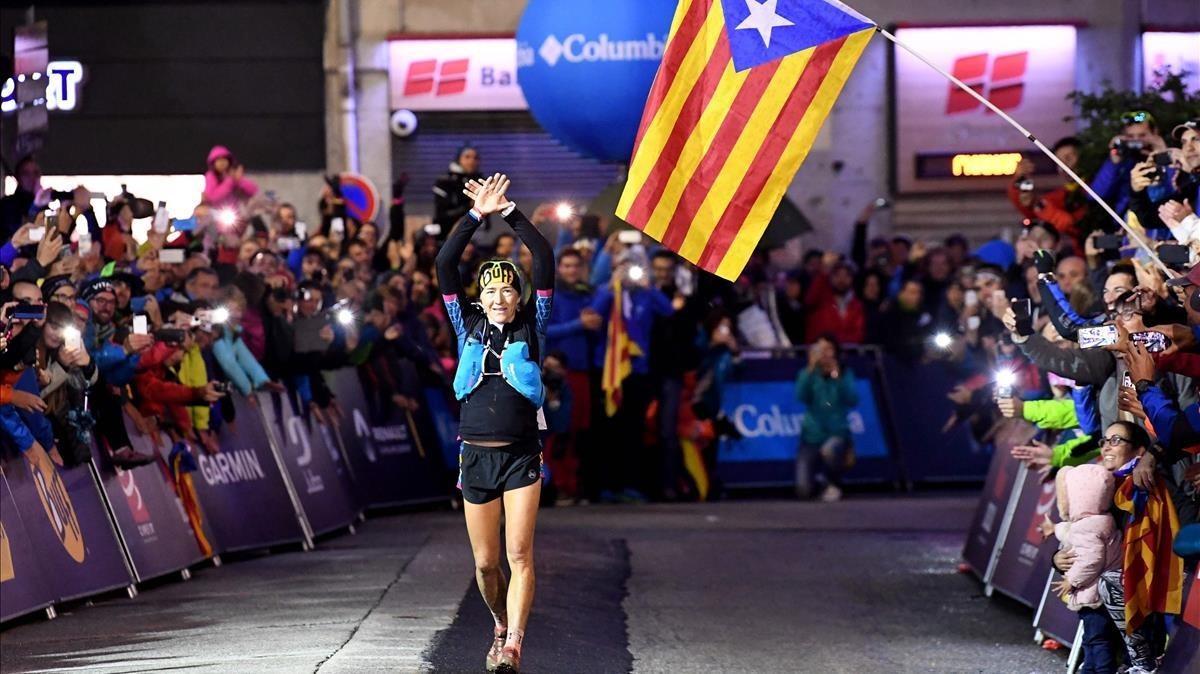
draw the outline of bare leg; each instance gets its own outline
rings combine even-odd
[[[492,613],[498,627],[507,627],[507,614],[506,602],[508,584],[500,565],[500,526],[502,507],[502,499],[496,499],[485,504],[474,504],[464,501],[463,505],[465,518],[475,563],[477,584],[482,596]]]
[[[506,542],[507,556],[512,576],[508,597],[509,637],[508,643],[513,644],[515,633],[518,652],[521,638],[524,632],[533,598],[535,580],[533,558],[534,533],[540,497],[541,485],[540,480],[531,485],[515,490],[505,492],[503,497],[506,519]]]

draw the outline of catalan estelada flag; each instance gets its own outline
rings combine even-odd
[[[1125,603],[1126,633],[1133,633],[1151,613],[1180,614],[1183,591],[1183,560],[1173,553],[1172,544],[1180,526],[1165,480],[1157,476],[1154,489],[1148,492],[1137,489],[1130,475],[1119,485],[1114,496],[1116,507],[1131,514],[1124,530],[1123,552],[1123,575],[1122,580]]]
[[[615,213],[699,267],[734,281],[747,262],[875,28],[874,23],[836,0],[680,0],[670,31],[665,52],[644,109],[626,186]]]
[[[629,299],[622,290],[620,280],[614,277],[613,284],[613,300],[608,323],[605,356],[602,374],[602,389],[605,395],[605,405],[606,415],[610,417],[616,413],[621,403],[621,390],[624,379],[632,373],[632,357],[642,355],[640,348],[629,336],[625,323]]]

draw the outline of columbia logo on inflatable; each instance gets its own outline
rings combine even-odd
[[[653,61],[661,59],[665,46],[665,42],[652,33],[647,33],[644,40],[610,40],[607,34],[600,34],[598,39],[589,41],[581,32],[569,36],[561,42],[553,35],[549,35],[543,42],[538,52],[548,65],[553,66],[562,58],[571,63],[606,61],[627,61],[648,60]]]

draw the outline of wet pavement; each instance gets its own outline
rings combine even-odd
[[[1000,598],[986,599],[976,580],[955,570],[974,500],[971,496],[896,497],[872,495],[832,504],[756,500],[702,504],[551,508],[541,511],[534,554],[539,584],[525,644],[525,672],[1058,672],[1065,666],[1065,654],[1045,652],[1034,643],[1031,611]],[[314,551],[262,554],[195,570],[192,580],[159,583],[131,599],[121,596],[66,608],[53,622],[34,617],[0,631],[0,669],[4,672],[482,672],[492,622],[474,587],[472,564],[460,513],[443,511],[371,517],[353,534],[320,541]]]

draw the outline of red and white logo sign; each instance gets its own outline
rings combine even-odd
[[[1066,95],[1076,88],[1076,27],[1067,25],[982,27],[898,28],[897,38],[997,106],[1047,143],[1076,132],[1072,123],[1063,119],[1075,113]],[[958,180],[953,177],[917,177],[917,157],[952,153],[984,154],[1007,153],[1028,148],[1027,142],[1006,122],[967,93],[903,49],[895,49],[896,119],[896,174],[901,192],[935,192],[988,189],[1000,186],[1006,178]]]
[[[401,39],[393,39],[389,44],[391,109],[430,110],[527,110],[527,105],[516,79],[516,44],[513,38],[447,39]]]
[[[141,524],[149,522],[151,517],[143,499],[139,488],[134,479],[133,472],[117,470],[118,479],[135,522]]]
[[[950,73],[1002,110],[1014,109],[1020,105],[1024,90],[1023,79],[1027,68],[1029,51],[1022,51],[993,57],[985,53],[956,58]],[[947,83],[949,90],[945,114],[952,114],[978,111],[991,112],[987,107],[953,83]]]

